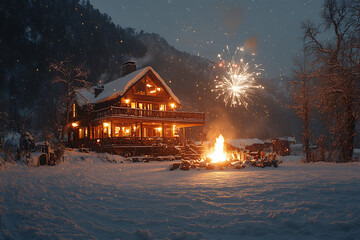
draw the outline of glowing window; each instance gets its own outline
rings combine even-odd
[[[153,96],[158,96],[162,94],[163,90],[148,77],[146,79],[146,95]]]
[[[118,127],[115,127],[114,132],[115,137],[120,137],[120,127],[116,126]]]
[[[85,129],[86,128],[82,127],[80,128],[79,129],[79,139],[81,139],[85,137]]]
[[[103,122],[103,131],[104,137],[111,137],[111,123],[109,123],[105,122],[104,124]]]
[[[122,127],[122,135],[125,136],[130,136],[131,134],[131,126],[125,126],[127,127]]]
[[[77,117],[76,116],[76,104],[74,103],[72,104],[72,108],[73,118]]]

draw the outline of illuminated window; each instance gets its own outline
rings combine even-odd
[[[154,128],[154,137],[161,137],[162,135],[162,127],[156,127],[158,128]]]
[[[116,126],[118,127],[115,127],[114,132],[115,137],[120,137],[120,127]]]
[[[173,125],[172,128],[172,133],[173,137],[178,137],[179,136],[178,133],[176,126],[177,125]]]
[[[79,139],[81,139],[85,137],[85,129],[86,128],[82,127],[80,128],[79,129]]]
[[[104,124],[103,122],[103,131],[104,137],[111,137],[111,123],[109,123],[105,122]]]
[[[139,109],[143,109],[143,103],[138,103],[138,107]]]
[[[131,108],[136,108],[136,102],[131,102]]]
[[[76,116],[76,104],[74,103],[72,104],[72,108],[73,118],[77,117]]]
[[[161,111],[165,111],[165,104],[160,104],[159,110]]]
[[[157,96],[161,94],[162,93],[162,89],[157,85],[148,77],[146,79],[146,95],[153,96]]]
[[[122,127],[122,135],[125,136],[130,136],[131,134],[131,126],[125,126],[127,127]]]

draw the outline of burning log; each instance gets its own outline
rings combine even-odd
[[[191,165],[190,161],[186,160],[183,160],[180,165],[180,169],[183,170],[190,170]]]
[[[196,159],[196,160],[183,159],[181,163],[175,163],[170,166],[169,170],[173,170],[177,169],[186,170],[195,169],[199,170],[202,168],[209,170],[213,170],[215,169],[222,170],[225,168],[230,167],[236,169],[244,169],[246,166],[246,164],[250,164],[251,166],[264,168],[265,167],[270,167],[272,166],[277,167],[281,161],[276,160],[276,155],[274,154],[263,155],[262,158],[259,158],[251,160],[242,160],[238,159],[239,154],[234,154],[228,153],[224,151],[224,139],[221,134],[216,140],[215,146],[211,153],[204,155],[201,160]],[[241,159],[245,159],[242,156]]]

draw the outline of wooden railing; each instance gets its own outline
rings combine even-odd
[[[161,137],[150,138],[142,137],[144,138],[138,137],[115,137],[113,138],[108,138],[90,139],[86,138],[80,139],[79,138],[73,146],[80,147],[108,146],[114,145],[121,146],[156,146],[161,144],[180,145],[181,141],[180,137],[169,137],[159,138]]]
[[[201,122],[205,122],[205,114],[201,112],[191,112],[173,111],[169,111],[151,110],[134,108],[118,107],[112,107],[114,106],[102,109],[95,111],[96,119],[99,119],[107,117],[116,116],[132,117],[145,118],[156,118],[165,119],[188,120]]]

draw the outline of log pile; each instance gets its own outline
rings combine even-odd
[[[212,162],[211,159],[191,160],[182,160],[179,164],[179,162],[171,164],[169,168],[170,171],[177,170],[175,169],[186,170],[194,169],[199,170],[203,169],[210,170],[222,170],[226,168],[243,169],[247,166],[260,167],[262,168],[267,167],[273,167],[277,168],[281,162],[281,161],[275,159],[277,155],[273,154],[269,154],[262,158],[247,160],[242,161],[238,159],[230,159],[223,162]]]

